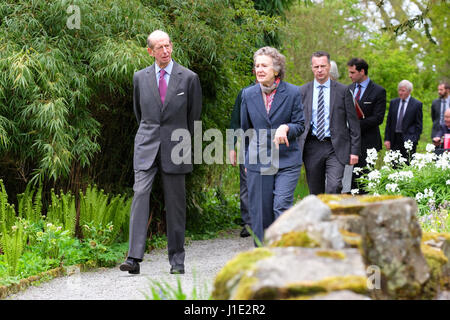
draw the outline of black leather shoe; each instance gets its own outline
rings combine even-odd
[[[170,270],[170,274],[183,274],[185,273],[184,266],[172,266]]]
[[[250,235],[250,234],[247,229],[246,227],[249,225],[245,225],[241,231],[240,233],[240,237],[244,237],[242,238],[249,237]]]
[[[138,262],[134,260],[128,259],[125,262],[120,265],[120,270],[123,271],[127,271],[131,274],[139,274],[140,272],[140,266]]]

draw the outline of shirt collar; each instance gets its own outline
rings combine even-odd
[[[328,79],[325,83],[321,84],[319,82],[318,83],[316,79],[314,79],[314,88],[319,88],[320,85],[322,85],[327,88],[330,88],[331,82],[329,77]]]
[[[358,84],[363,88],[367,88],[368,85],[370,81],[370,80],[369,76],[368,78],[360,83]]]
[[[164,68],[163,68],[167,74],[171,75],[173,67],[173,60],[171,60],[168,65]],[[158,65],[159,64],[155,63],[155,70],[157,75],[159,73],[161,69]]]

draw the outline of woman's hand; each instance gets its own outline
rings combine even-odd
[[[289,142],[287,136],[287,134],[289,130],[289,126],[288,126],[284,124],[282,125],[280,125],[276,131],[274,140],[272,141],[274,142],[277,149],[279,149],[279,144],[286,144],[287,147],[289,147]]]

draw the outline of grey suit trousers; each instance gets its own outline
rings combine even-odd
[[[185,174],[168,174],[160,170],[160,157],[158,152],[157,159],[149,170],[135,170],[135,182],[133,187],[134,193],[131,209],[128,257],[131,257],[142,260],[145,250],[145,246],[147,235],[147,230],[150,208],[150,196],[154,180],[158,170],[160,171],[163,188],[166,212],[169,262],[171,266],[184,266],[185,252],[184,248],[186,215],[185,180]]]
[[[307,181],[310,193],[315,195],[324,193],[333,194],[337,194],[341,193],[342,187],[342,182],[345,166],[346,165],[340,163],[333,148],[331,141],[320,141],[313,137],[308,136],[306,140],[304,148],[303,158],[306,174]]]

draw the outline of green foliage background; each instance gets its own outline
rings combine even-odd
[[[251,81],[252,54],[264,39],[264,34],[278,31],[276,19],[262,15],[255,9],[253,1],[243,0],[217,1],[202,0],[198,1],[132,0],[57,1],[31,0],[19,2],[7,0],[0,3],[0,174],[10,195],[21,193],[29,181],[41,182],[48,201],[51,188],[68,191],[83,189],[90,183],[97,183],[107,192],[130,193],[133,182],[132,160],[134,135],[138,128],[132,107],[132,77],[134,72],[154,63],[146,50],[146,37],[156,28],[170,33],[174,46],[173,58],[178,62],[199,74],[203,91],[203,131],[213,127],[224,130],[228,125],[230,112],[237,92]],[[199,217],[207,206],[202,190],[217,184],[224,166],[197,166],[187,183],[189,212]],[[80,8],[80,28],[69,28],[68,20],[72,19],[74,12],[68,9],[72,4]],[[156,183],[152,200],[157,208],[154,216],[158,217],[163,210],[161,193]]]

